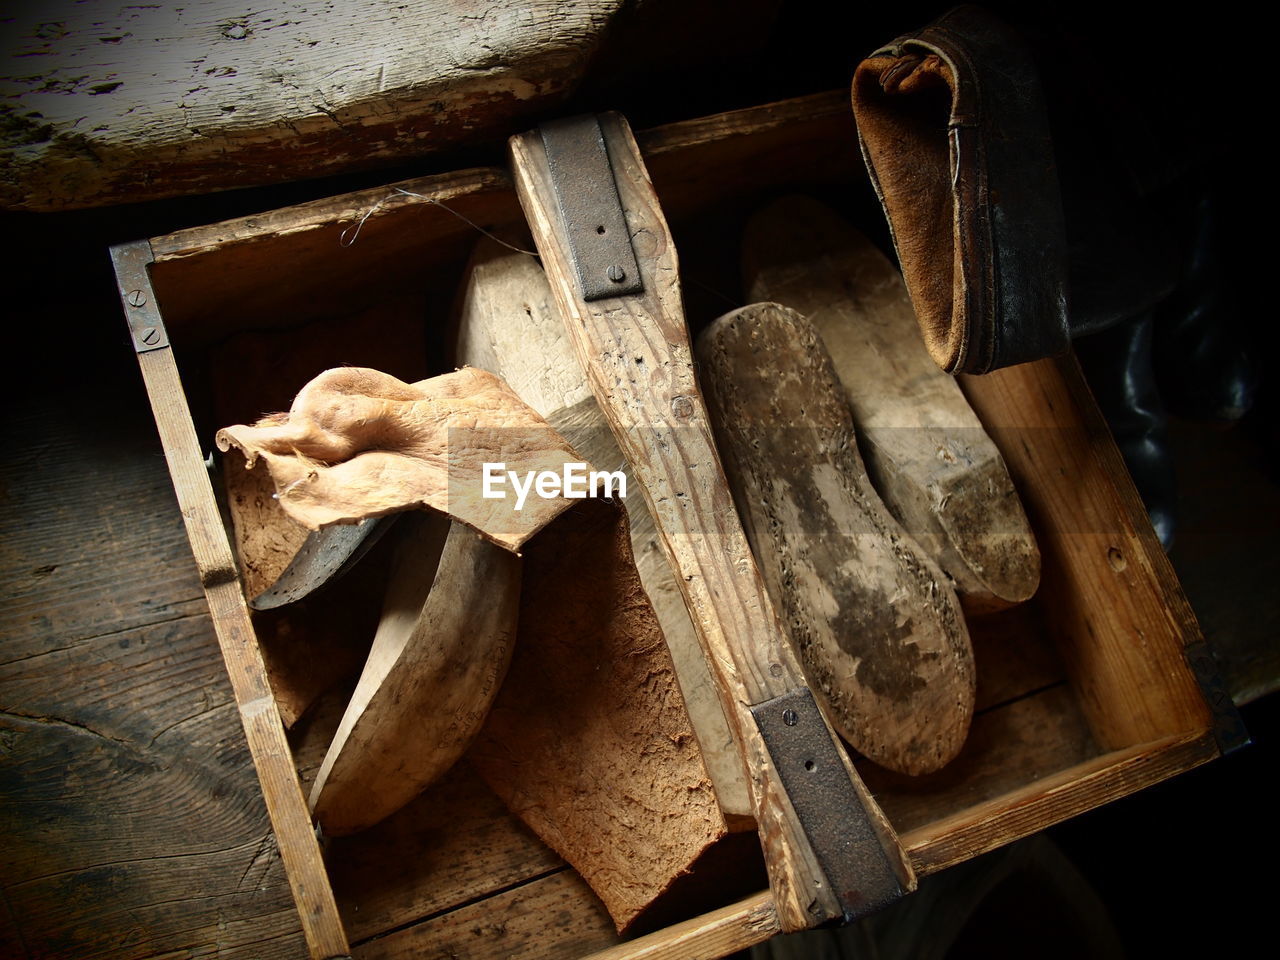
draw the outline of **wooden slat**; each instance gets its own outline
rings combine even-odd
[[[564,869],[478,902],[356,946],[354,953],[355,960],[417,960],[424,957],[439,957],[454,960],[493,960],[499,956],[526,960],[566,960],[579,957],[617,942],[613,924],[604,908],[574,871]]]
[[[964,746],[958,757],[937,773],[916,777],[901,775],[860,760],[859,767],[868,786],[900,834],[932,823],[1097,755],[1098,750],[1071,691],[1064,683],[976,716]]]
[[[802,825],[749,707],[807,688],[795,655],[781,629],[733,505],[695,375],[689,332],[683,315],[677,257],[671,233],[628,123],[617,113],[598,117],[618,195],[635,251],[643,289],[632,295],[585,301],[567,247],[568,239],[553,188],[548,146],[536,132],[511,138],[510,152],[517,190],[541,256],[555,301],[592,390],[641,489],[666,557],[674,570],[728,720],[734,725],[752,787],[754,812],[783,928],[796,931],[842,914],[844,891],[819,861],[833,850],[821,849]],[[857,807],[864,847],[882,855],[869,860],[863,876],[838,882],[857,885],[868,899],[914,890],[914,882],[892,829],[847,760],[846,797]],[[813,743],[836,739],[822,716]]]
[[[1201,732],[1168,738],[1110,753],[1024,786],[951,817],[910,832],[903,838],[915,867],[923,876],[972,858],[1198,766],[1217,756],[1217,747],[1211,735]]]
[[[266,0],[248,7],[233,0],[209,0],[195,5],[148,4],[86,8],[78,4],[49,3],[11,8],[6,31],[4,97],[14,104],[13,132],[23,140],[0,183],[0,205],[43,210],[128,202],[330,175],[415,159],[442,148],[500,136],[522,116],[554,109],[576,90],[618,17],[635,26],[634,10],[621,0],[592,0],[567,7],[553,0],[499,0],[479,6],[434,0],[354,0],[318,5],[299,0]]]
[[[583,960],[688,960],[692,958],[719,958],[762,942],[781,931],[771,894],[765,891],[753,895],[721,909],[671,926],[661,931],[628,943],[618,945],[589,955]]]
[[[1200,631],[1165,554],[1160,547],[1105,424],[1094,405],[1072,357],[1062,361],[1044,360],[962,380],[965,392],[1000,449],[1028,509],[1045,559],[1040,598],[1067,670],[1095,735],[1104,748],[1117,749],[1207,728],[1210,718],[1199,688],[1182,655],[1182,646],[1200,638]]]
[[[436,202],[487,228],[510,224],[522,230],[523,218],[505,170],[478,168],[408,180],[160,236],[151,240],[156,259],[153,276],[170,332],[184,349],[206,344],[236,329],[295,325],[314,319],[357,313],[385,291],[420,290],[427,281],[438,299],[436,313],[443,324],[459,269],[472,246],[477,231]],[[845,181],[862,168],[845,92],[835,91],[663,126],[639,135],[668,216],[682,219],[714,198],[757,190],[795,173],[795,150],[803,150],[814,160],[808,176],[819,184]],[[359,221],[369,214],[354,243],[347,246]],[[397,186],[422,197],[397,194]]]
[[[279,716],[253,632],[228,543],[217,508],[172,351],[168,348],[139,354],[138,358],[197,566],[241,718],[311,955],[316,960],[326,960],[348,954],[346,941]]]

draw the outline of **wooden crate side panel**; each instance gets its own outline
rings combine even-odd
[[[1200,638],[1199,629],[1165,555],[1161,549],[1103,420],[1095,407],[1073,359],[1045,360],[962,380],[966,394],[1001,451],[1027,508],[1044,557],[1040,596],[1048,624],[1094,734],[1104,749],[1118,749],[1208,728],[1211,719],[1202,695],[1183,655],[1183,646]]]
[[[172,351],[168,348],[141,353],[138,357],[173,482],[251,752],[262,785],[264,797],[312,957],[321,960],[344,956],[349,951],[277,709],[270,689],[236,574],[234,563],[198,443]]]
[[[165,309],[166,325],[184,350],[203,346],[240,330],[298,326],[316,320],[362,313],[377,301],[420,292],[434,276],[443,274],[436,314],[447,315],[461,267],[480,233],[476,229],[524,224],[509,179],[501,169],[476,169],[404,182],[155,238],[154,284]],[[400,188],[418,196],[398,193]]]
[[[1201,732],[1168,738],[1103,755],[1000,796],[950,817],[909,832],[902,837],[917,873],[923,876],[975,857],[1201,765],[1217,757],[1217,745],[1210,733]]]
[[[479,235],[475,226],[523,233],[525,222],[506,171],[495,168],[477,168],[403,181],[153,238],[155,285],[166,307],[166,322],[185,348],[197,347],[245,327],[294,326],[316,319],[361,311],[372,299],[419,288],[425,275],[442,269],[454,277]],[[677,218],[713,203],[794,175],[797,155],[807,157],[814,182],[840,182],[861,175],[855,136],[844,92],[831,92],[664,126],[638,135],[668,216]]]
[[[899,834],[919,829],[1021,788],[1027,782],[1050,776],[1097,756],[1099,750],[1068,685],[1060,684],[976,716],[961,754],[939,772],[919,777],[897,774],[860,759],[859,768],[866,783]]]

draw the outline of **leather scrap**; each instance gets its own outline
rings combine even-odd
[[[530,495],[516,511],[514,495],[486,500],[482,495],[483,464],[505,462],[509,471],[562,471],[565,462],[579,460],[570,446],[496,376],[470,367],[410,385],[370,368],[335,368],[319,374],[299,392],[288,413],[270,416],[251,426],[228,426],[215,437],[220,450],[240,449],[250,470],[262,458],[275,482],[278,501],[288,516],[309,530],[422,507],[436,509],[473,528],[503,548],[515,551],[573,502]]]

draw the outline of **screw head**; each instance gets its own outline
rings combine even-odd
[[[787,709],[783,711],[782,718],[785,725],[794,726],[798,723],[799,717],[797,712],[792,709]]]
[[[158,343],[160,339],[159,330],[155,327],[148,327],[141,331],[140,338],[143,343],[150,346]]]
[[[127,302],[134,307],[140,307],[146,304],[147,300],[146,294],[140,289],[131,290],[127,295]]]
[[[624,271],[619,265],[610,265],[606,271],[606,275],[609,280],[615,283],[620,283],[627,277]]]

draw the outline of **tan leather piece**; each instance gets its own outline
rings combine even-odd
[[[468,757],[484,779],[516,815],[581,874],[604,903],[622,933],[728,832],[684,704],[667,644],[632,559],[629,526],[624,510],[614,503],[586,499],[527,544],[517,643],[507,679]]]
[[[439,510],[470,526],[505,549],[516,550],[573,502],[562,498],[545,499],[531,492],[518,511],[508,483],[504,499],[482,497],[484,463],[505,463],[508,471],[562,471],[564,463],[580,460],[569,445],[495,375],[472,367],[412,384],[375,370],[353,367],[328,370],[314,378],[298,394],[288,413],[265,418],[252,426],[231,426],[217,432],[219,450],[237,448],[245,454],[247,469],[263,458],[275,482],[280,505],[291,518],[311,530],[424,506]]]
[[[948,175],[951,165],[948,128],[953,80],[950,68],[938,56],[873,57],[861,63],[855,75],[853,93],[864,148],[877,174],[885,210],[916,315],[931,357],[943,370],[954,370],[961,358],[966,342],[965,277],[959,261],[958,216]]]

